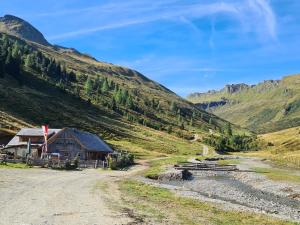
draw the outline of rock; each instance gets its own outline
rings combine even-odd
[[[159,175],[158,178],[159,181],[177,181],[190,180],[192,177],[192,173],[186,169],[182,170],[177,170],[173,169]]]

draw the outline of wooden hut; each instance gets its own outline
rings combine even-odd
[[[58,155],[60,159],[64,160],[67,159],[73,159],[77,156],[79,156],[81,160],[104,160],[107,155],[113,152],[112,148],[108,145],[96,135],[91,133],[78,130],[74,128],[65,128],[61,129],[49,129],[48,135],[47,148],[46,155]],[[31,148],[33,153],[35,157],[40,157],[42,153],[46,148],[42,129],[36,128],[22,128],[17,134],[5,147],[4,150],[8,152],[12,153],[17,157],[25,157],[28,152],[28,143],[30,138]]]
[[[102,140],[96,135],[88,132],[80,131],[74,128],[64,128],[56,134],[51,137],[48,141],[48,153],[50,154],[52,153],[59,154],[61,159],[72,159],[77,156],[79,156],[81,160],[104,160],[107,155],[114,151]]]

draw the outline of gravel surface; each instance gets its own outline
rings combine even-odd
[[[133,221],[126,213],[113,210],[108,207],[109,204],[104,200],[105,193],[102,189],[97,187],[103,181],[108,180],[112,182],[119,177],[127,176],[128,172],[102,172],[98,170],[70,171],[57,171],[46,169],[0,169],[0,225],[64,225],[88,225],[129,224]],[[110,194],[114,196],[118,194],[112,189]]]
[[[248,210],[270,214],[284,219],[288,219],[300,222],[300,198],[292,198],[291,196],[297,196],[300,192],[300,184],[273,181],[269,180],[266,176],[252,172],[238,172],[216,171],[190,171],[193,173],[194,179],[190,181],[166,181],[155,184],[175,191],[181,195],[187,196],[213,202],[222,203],[225,209],[233,209]],[[244,170],[249,170],[250,166],[257,167],[263,167],[270,168],[270,165],[267,164],[259,159],[247,158],[242,158],[240,168]]]

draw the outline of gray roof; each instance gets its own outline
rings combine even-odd
[[[27,142],[20,142],[19,140],[19,136],[43,136],[43,133],[42,128],[22,128],[5,147],[6,148],[14,146],[18,146],[27,145]],[[49,135],[51,135],[55,133],[57,133],[62,129],[49,129],[48,134]],[[32,145],[34,145],[33,143]]]
[[[17,134],[17,136],[44,136],[42,128],[22,128]],[[48,135],[52,135],[51,134],[59,132],[62,129],[49,129],[48,131]]]
[[[88,151],[96,151],[107,152],[112,153],[113,151],[110,146],[109,146],[102,140],[96,135],[88,132],[80,131],[76,129],[72,128],[68,128],[73,130],[73,134]]]
[[[88,132],[80,131],[74,128],[66,128],[62,129],[49,129],[49,135],[53,135],[48,139],[49,143],[55,140],[57,135],[60,135],[58,134],[67,130],[72,132],[72,134],[80,143],[87,151],[104,152],[108,153],[112,153],[114,152],[110,146],[108,145],[96,135]],[[43,136],[43,132],[41,128],[22,128],[16,135],[5,147],[6,148],[10,148],[8,147],[27,145],[27,142],[20,142],[19,140],[19,136]],[[34,143],[31,144],[34,145]]]

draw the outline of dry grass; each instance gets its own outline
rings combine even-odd
[[[300,127],[296,127],[294,128],[286,129],[278,132],[270,133],[262,135],[258,138],[269,144],[266,145],[262,151],[256,152],[248,153],[248,155],[253,155],[266,158],[272,160],[277,163],[281,165],[295,167],[300,168]]]
[[[254,168],[254,171],[258,173],[261,173],[265,175],[269,178],[273,180],[280,181],[288,181],[296,183],[300,183],[300,176],[292,173],[291,171],[281,169],[269,168]]]

